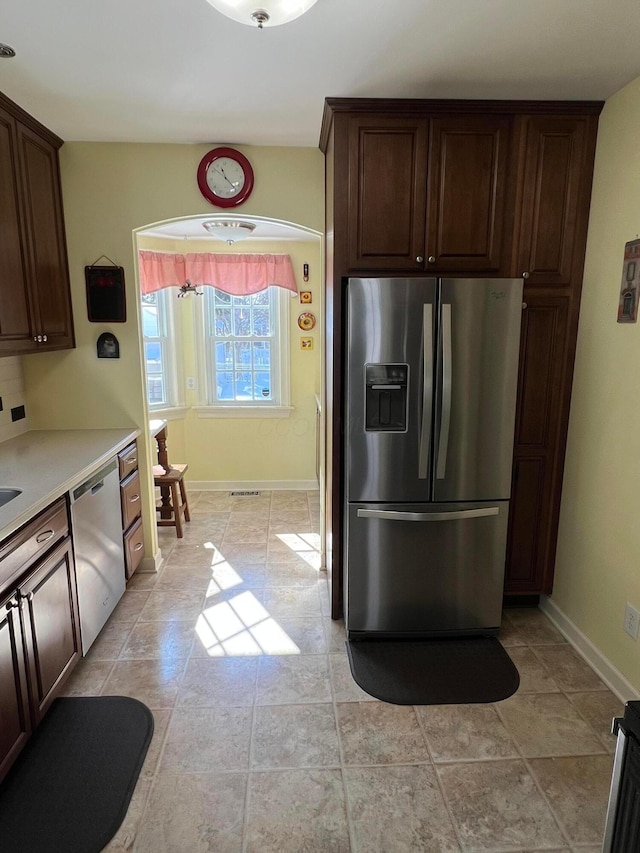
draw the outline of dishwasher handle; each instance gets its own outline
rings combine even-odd
[[[74,503],[88,493],[94,494],[99,491],[104,484],[104,480],[109,474],[117,469],[118,464],[115,457],[96,472],[87,480],[73,490],[70,494],[71,503]]]

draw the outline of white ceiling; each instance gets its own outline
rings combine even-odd
[[[605,99],[640,74],[640,1],[628,0],[319,0],[304,16],[289,24],[260,31],[225,18],[204,0],[3,0],[0,18],[0,41],[14,47],[17,57],[0,61],[0,89],[65,140],[246,144],[317,146],[325,97],[380,97],[562,99]]]

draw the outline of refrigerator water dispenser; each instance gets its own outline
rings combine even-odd
[[[380,432],[407,432],[407,402],[408,364],[365,364],[365,430]]]

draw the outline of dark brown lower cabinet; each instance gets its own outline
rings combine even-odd
[[[0,573],[6,572],[7,584],[0,593],[0,780],[5,776],[32,732],[41,720],[81,656],[80,634],[74,558],[68,528],[61,530],[59,524],[67,521],[65,502],[61,501],[32,521],[0,547]],[[21,564],[22,555],[36,553],[37,557]],[[53,545],[47,551],[42,544],[50,541]]]
[[[0,604],[0,779],[4,778],[8,770],[25,744],[32,730],[26,679],[24,650],[19,609],[21,605],[15,591],[9,598],[5,598]]]
[[[568,342],[569,298],[560,296],[541,296],[530,294],[525,296],[521,337],[519,392],[516,415],[509,535],[507,549],[505,594],[535,594],[551,592],[560,500],[570,387],[566,374],[568,361],[566,354]]]
[[[19,588],[25,637],[25,646],[34,726],[41,720],[56,694],[57,688],[62,684],[81,656],[81,650],[74,564],[70,539],[66,539]]]

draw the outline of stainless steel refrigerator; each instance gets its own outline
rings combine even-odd
[[[347,284],[347,319],[345,457],[345,620],[348,637],[496,634],[500,626],[512,460],[522,302],[521,279],[352,279]]]

